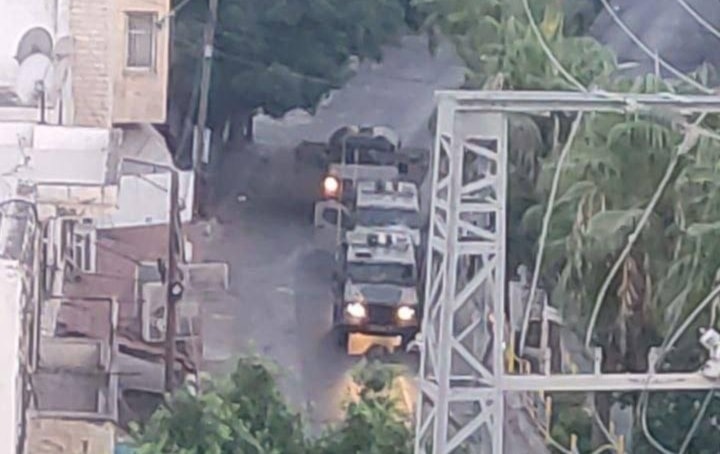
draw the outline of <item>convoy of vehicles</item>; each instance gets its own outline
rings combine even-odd
[[[328,147],[326,168],[323,174],[321,196],[314,206],[314,224],[316,228],[316,245],[335,252],[337,270],[334,274],[333,324],[340,345],[347,347],[349,336],[355,334],[400,337],[401,346],[414,339],[419,329],[421,312],[422,269],[426,223],[422,214],[418,184],[424,177],[412,179],[407,176],[413,165],[423,173],[428,167],[418,152],[403,154],[400,150],[400,140],[390,129],[379,127],[362,128],[349,127],[338,130],[331,138]]]

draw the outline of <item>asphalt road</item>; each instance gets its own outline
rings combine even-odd
[[[347,356],[331,338],[331,255],[317,249],[314,243],[314,230],[310,221],[313,195],[321,177],[312,168],[295,166],[292,148],[302,140],[325,140],[336,128],[345,124],[380,124],[392,127],[403,137],[406,144],[430,147],[432,137],[426,126],[434,105],[434,90],[460,86],[464,72],[453,53],[446,48],[434,58],[430,56],[423,39],[406,38],[402,48],[389,48],[383,65],[362,64],[357,76],[312,117],[291,114],[282,122],[259,119],[256,125],[257,145],[241,151],[228,151],[222,158],[216,189],[220,199],[216,212],[221,225],[213,229],[207,252],[212,259],[230,263],[232,297],[229,304],[212,306],[206,313],[206,341],[211,371],[228,369],[232,355],[252,350],[275,360],[284,371],[283,387],[294,404],[304,411],[316,426],[339,419],[342,402],[347,396],[350,369],[360,358]]]

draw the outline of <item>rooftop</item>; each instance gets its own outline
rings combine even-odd
[[[367,181],[358,182],[357,189],[358,193],[356,203],[358,207],[378,207],[408,209],[419,211],[420,207],[417,188],[414,184],[406,182],[400,182],[400,183],[388,181],[379,182]]]
[[[407,234],[396,232],[388,232],[382,229],[363,229],[363,231],[351,231],[346,233],[346,240],[348,244],[347,259],[350,262],[393,262],[415,264],[414,248],[410,238]]]

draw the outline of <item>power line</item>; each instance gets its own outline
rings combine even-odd
[[[156,24],[163,24],[166,20],[170,18],[174,18],[177,14],[179,12],[193,0],[184,0],[173,8],[166,14],[157,20]]]
[[[614,10],[607,5],[607,0],[602,0],[603,5],[623,31],[647,54],[654,57],[657,61],[683,80],[706,93],[714,95],[714,91],[698,83],[679,71],[663,60],[657,54],[652,54],[644,43],[637,38],[618,17]],[[545,41],[533,16],[527,0],[523,0],[525,11],[532,29],[543,50],[556,69],[572,84],[581,91],[587,92],[586,88],[571,74],[566,70],[555,56]],[[687,124],[683,125],[686,130],[686,137],[666,173],[666,177],[670,174],[681,151],[687,152],[693,143],[697,142],[697,136],[704,136],[718,139],[717,135],[701,127],[700,124],[706,115],[701,115],[695,123],[688,128]],[[674,335],[670,338],[671,328],[665,336],[663,355],[667,346],[672,346],[677,341],[684,331],[701,312],[707,304],[715,299],[720,292],[720,287],[714,289],[687,319]],[[647,416],[648,396],[647,391],[643,391],[641,399],[642,427],[644,435],[653,446],[664,454],[673,454],[666,450],[651,434],[647,425]],[[686,449],[698,427],[707,406],[713,395],[712,389],[707,395],[701,410],[697,415],[681,446],[681,454]],[[648,211],[652,211],[653,200],[657,199],[662,192],[664,185],[661,183],[642,217],[647,217]],[[633,242],[632,238],[639,234],[639,228],[631,236],[631,240],[628,244],[629,247]],[[591,324],[587,336],[590,337],[594,323],[591,317]],[[600,296],[594,311],[595,313],[599,308],[597,304],[601,303],[602,296]],[[537,260],[534,274],[538,273],[539,260]],[[598,417],[601,428],[607,433],[603,423]],[[650,371],[649,379],[655,371],[655,364]],[[611,272],[606,280],[606,284],[615,273]],[[557,179],[561,166],[559,165],[555,175]],[[638,227],[642,227],[642,220]],[[682,4],[685,0],[679,0]],[[622,261],[618,260],[616,265]],[[524,330],[528,328],[523,325]],[[663,181],[666,185],[668,181]],[[541,245],[543,239],[541,236]],[[527,304],[531,305],[529,300]],[[714,323],[711,322],[711,328]]]
[[[649,57],[658,63],[662,67],[666,69],[675,76],[702,92],[708,94],[715,94],[715,91],[699,83],[695,80],[689,77],[684,73],[676,68],[650,49],[622,20],[617,13],[606,0],[600,0],[604,8],[611,17],[617,26]]]
[[[688,4],[686,0],[676,0],[682,7],[684,9],[701,25],[708,31],[720,40],[720,30],[701,16],[692,6]]]

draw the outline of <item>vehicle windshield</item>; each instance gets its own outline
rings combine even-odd
[[[379,227],[385,227],[395,225],[403,225],[413,229],[417,229],[421,227],[421,218],[420,213],[414,210],[387,209],[374,207],[372,208],[357,208],[357,224],[361,225]]]
[[[391,284],[406,286],[411,286],[415,285],[415,275],[414,268],[411,264],[391,263],[372,263],[352,262],[348,263],[347,272],[349,278],[356,283]]]
[[[370,148],[371,149],[354,148],[356,149],[347,149],[344,163],[350,165],[387,165],[394,164],[394,155],[387,151],[378,150]],[[334,151],[331,156],[331,162],[339,164],[343,162],[343,156],[342,151]]]

